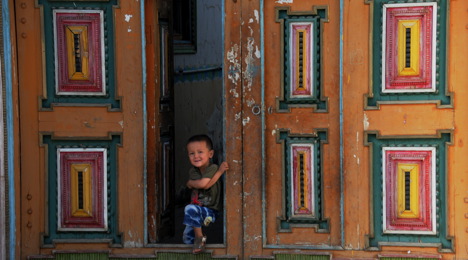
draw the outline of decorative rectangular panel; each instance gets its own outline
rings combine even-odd
[[[371,19],[369,25],[371,30],[370,39],[371,61],[369,90],[365,98],[365,109],[379,109],[381,104],[435,103],[439,107],[453,107],[453,94],[449,92],[447,80],[447,55],[448,1],[440,0],[415,1],[411,0],[370,0],[365,2],[370,4],[370,15]]]
[[[281,190],[283,191],[283,203],[284,207],[283,211],[283,215],[280,219],[280,230],[290,230],[291,226],[298,225],[312,225],[317,226],[317,229],[325,232],[329,227],[328,220],[323,218],[321,205],[323,205],[322,190],[322,163],[321,156],[322,144],[327,141],[327,131],[322,129],[313,134],[290,134],[288,130],[281,129],[277,131],[278,135],[277,142],[282,144],[283,156],[283,179],[284,186]]]
[[[46,222],[44,233],[41,239],[43,247],[53,247],[56,242],[72,242],[83,241],[87,243],[110,243],[116,245],[121,244],[121,234],[118,229],[118,221],[117,188],[118,176],[117,171],[118,159],[117,148],[120,144],[121,138],[120,134],[115,134],[102,139],[86,140],[82,138],[74,139],[62,139],[49,135],[41,135],[42,141],[41,146],[44,147],[46,185],[45,189],[47,203],[45,204]]]
[[[107,230],[107,184],[106,186],[107,172],[106,168],[107,160],[106,149],[100,148],[91,148],[87,149],[77,148],[59,148],[57,152],[58,170],[58,212],[59,217],[58,226],[58,231],[103,231]]]
[[[447,206],[449,205],[447,192],[448,158],[448,146],[453,144],[453,135],[451,130],[439,130],[436,135],[420,136],[381,136],[376,132],[365,132],[365,145],[369,146],[371,192],[370,233],[366,235],[369,250],[378,250],[382,246],[398,246],[437,247],[439,251],[452,252],[454,244],[448,233],[448,225]]]
[[[292,144],[290,148],[291,160],[292,164],[290,165],[291,177],[290,183],[292,184],[291,191],[291,207],[292,216],[309,217],[314,217],[314,165],[313,161],[314,155],[314,145],[305,143],[303,144]]]
[[[313,53],[314,40],[313,35],[313,22],[305,22],[299,23],[292,22],[290,25],[290,32],[291,34],[289,48],[289,53],[291,53],[290,64],[290,89],[290,98],[313,97],[314,72]]]
[[[115,54],[115,32],[114,11],[118,6],[118,0],[94,1],[61,1],[37,0],[36,6],[41,9],[44,68],[44,79],[40,106],[40,110],[52,110],[54,106],[107,106],[111,111],[120,110],[121,103],[119,95],[117,97]]]
[[[434,147],[423,148],[417,147],[383,147],[383,178],[384,182],[383,189],[384,196],[383,203],[383,233],[414,234],[435,234],[436,230],[435,217],[435,156],[436,152]]]
[[[56,95],[105,95],[106,91],[104,51],[103,11],[99,10],[53,10],[55,47]]]
[[[323,23],[328,21],[328,10],[326,6],[314,7],[313,11],[309,12],[294,12],[290,11],[289,7],[280,7],[276,8],[276,21],[281,24],[282,39],[281,50],[281,94],[277,99],[278,111],[283,112],[288,111],[292,107],[314,107],[319,110],[327,110],[327,105],[326,98],[321,95],[321,88],[322,76],[321,63],[322,57],[321,42]]]
[[[382,92],[386,93],[399,92],[435,92],[435,49],[436,43],[435,30],[437,22],[437,4],[433,1],[432,3],[396,4],[383,4],[383,11],[382,58],[382,69],[385,73],[385,77],[382,77]]]

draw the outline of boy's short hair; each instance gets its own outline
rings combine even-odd
[[[196,142],[205,142],[209,150],[213,150],[213,145],[212,141],[210,137],[204,134],[200,134],[202,135],[195,135],[189,138],[186,144],[187,146],[189,143]]]

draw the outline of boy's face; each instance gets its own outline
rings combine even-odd
[[[199,168],[202,172],[208,167],[210,163],[210,159],[213,157],[214,151],[209,149],[204,141],[198,141],[196,142],[191,142],[187,144],[187,147],[189,159],[192,165]]]

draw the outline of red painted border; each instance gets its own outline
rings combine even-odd
[[[97,13],[78,12],[74,13],[66,12],[58,12],[55,14],[56,22],[57,51],[56,54],[57,69],[56,73],[58,73],[57,82],[58,86],[57,90],[59,93],[66,92],[100,93],[103,92],[102,58],[101,39],[101,15]],[[89,80],[71,80],[68,74],[68,62],[66,40],[66,34],[67,26],[88,26],[89,76]]]
[[[434,57],[432,57],[432,49],[436,46],[432,46],[433,40],[432,30],[434,25],[433,16],[433,6],[411,6],[405,7],[386,8],[386,34],[387,36],[385,44],[386,48],[385,55],[387,59],[382,62],[386,62],[385,77],[385,90],[408,89],[431,89],[433,84],[432,79],[432,66]],[[421,41],[420,46],[420,70],[418,76],[398,76],[398,30],[397,25],[400,20],[420,20],[421,25],[420,36]]]
[[[432,220],[432,199],[431,190],[436,187],[431,187],[431,177],[433,173],[432,164],[432,151],[410,150],[387,150],[385,153],[385,158],[386,178],[385,182],[386,188],[386,207],[385,212],[386,216],[386,229],[390,231],[433,231]],[[420,173],[419,178],[420,214],[419,218],[398,218],[397,209],[398,211],[397,198],[397,169],[399,163],[419,164]]]
[[[64,151],[59,154],[61,172],[59,172],[60,176],[60,185],[61,201],[59,201],[59,206],[61,210],[60,223],[61,228],[71,228],[75,229],[86,228],[93,228],[106,229],[104,206],[105,201],[104,196],[105,196],[103,187],[106,185],[104,177],[104,152],[81,152],[77,151],[69,152]],[[75,164],[87,164],[91,165],[92,171],[92,217],[78,217],[72,216],[71,199],[71,167]]]

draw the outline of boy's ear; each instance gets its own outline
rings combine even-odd
[[[209,153],[209,158],[212,158],[214,155],[214,150],[210,150]]]

